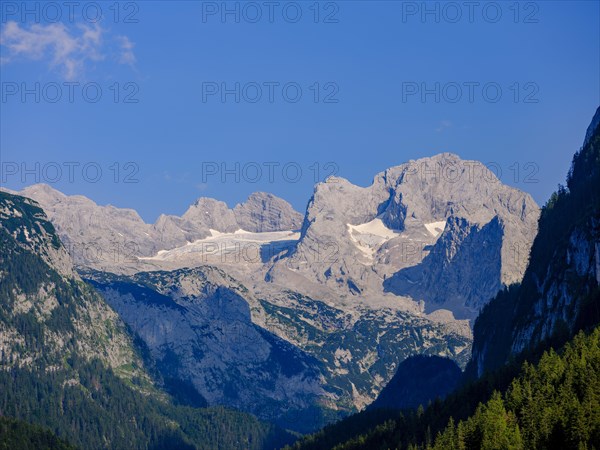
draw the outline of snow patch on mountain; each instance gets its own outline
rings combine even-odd
[[[382,244],[397,236],[399,233],[387,227],[379,217],[378,217],[370,221],[359,225],[347,224],[349,234],[352,241],[361,252],[371,260],[373,260],[375,254]]]
[[[259,259],[261,248],[272,244],[291,241],[295,242],[299,239],[300,233],[292,230],[271,232],[251,232],[241,229],[235,231],[230,233],[224,233],[210,228],[210,236],[206,238],[196,240],[171,250],[161,250],[156,255],[149,257],[140,257],[139,260],[154,261],[176,261],[181,259],[190,257],[197,262],[205,262],[204,258],[211,256],[225,256],[232,253],[242,253],[246,257],[251,257]]]
[[[439,221],[435,222],[427,223],[424,224],[425,227],[432,236],[437,237],[444,231],[446,223],[445,219],[444,221]]]

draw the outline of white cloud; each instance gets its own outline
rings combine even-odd
[[[101,61],[106,58],[104,53],[107,49],[105,43],[106,30],[102,28],[97,24],[87,25],[78,25],[70,29],[60,22],[46,25],[34,24],[29,27],[21,26],[16,22],[10,20],[4,26],[0,35],[0,45],[6,48],[8,55],[2,58],[3,65],[21,59],[47,61],[52,69],[59,71],[65,79],[72,80],[82,75],[87,63]],[[133,51],[133,45],[126,36],[118,36],[121,55],[119,62],[123,64],[131,64],[136,60]],[[123,57],[123,52],[127,53]]]
[[[118,36],[117,38],[120,44],[120,49],[121,53],[120,54],[119,61],[121,64],[125,64],[133,67],[136,63],[136,59],[135,55],[133,51],[135,44],[131,42],[127,36]]]

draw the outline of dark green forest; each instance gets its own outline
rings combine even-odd
[[[190,449],[275,448],[284,444],[291,437],[272,426],[263,423],[250,415],[219,407],[209,408],[196,408],[174,405],[167,401],[143,395],[129,387],[98,361],[70,360],[72,370],[47,373],[42,370],[15,369],[0,373],[0,409],[3,415],[18,418],[47,427],[57,435],[82,448],[109,448]],[[76,372],[80,385],[69,386],[69,382]]]
[[[520,375],[514,379],[504,394],[495,391],[487,402],[478,405],[474,414],[467,419],[456,423],[451,416],[445,429],[434,436],[426,428],[422,441],[416,431],[419,427],[420,410],[408,418],[401,416],[390,420],[333,448],[337,450],[364,449],[382,450],[398,448],[446,450],[496,450],[547,449],[576,450],[600,448],[600,328],[586,336],[582,331],[558,353],[553,350],[545,352],[537,365],[524,363]],[[317,448],[299,445],[294,448]]]
[[[0,416],[0,450],[13,450],[17,449],[24,450],[75,450],[75,448],[65,441],[56,437],[57,436],[48,430],[25,422],[10,418]]]

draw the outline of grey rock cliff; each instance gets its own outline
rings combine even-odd
[[[166,272],[140,273],[130,278],[95,272],[88,274],[89,280],[148,347],[163,377],[188,381],[210,405],[224,405],[253,413],[260,417],[300,431],[307,431],[321,424],[319,417],[314,417],[319,401],[323,396],[321,365],[315,358],[266,330],[252,323],[249,303],[244,296],[247,290],[220,270],[212,267]],[[286,413],[298,419],[292,423],[285,419]]]
[[[530,355],[551,345],[558,347],[580,330],[587,330],[597,326],[600,319],[600,226],[600,107],[587,130],[584,146],[576,152],[567,177],[567,185],[553,194],[542,211],[538,233],[533,244],[528,266],[521,284],[501,293],[488,304],[477,319],[474,329],[473,355],[468,370],[471,376],[480,376],[485,372],[500,367],[508,361]]]
[[[406,290],[396,291],[395,274],[407,267],[420,264],[433,248],[437,253],[424,263],[435,265],[442,282],[452,280],[453,290],[448,294],[463,292],[464,301],[456,307],[471,309],[470,318],[502,286],[519,281],[523,275],[530,247],[536,232],[539,208],[528,194],[502,184],[488,168],[479,162],[462,160],[455,155],[446,153],[400,165],[377,175],[370,187],[358,187],[341,178],[331,178],[317,185],[309,203],[299,242],[289,257],[276,262],[268,275],[275,282],[302,276],[309,282],[327,286],[351,295],[362,295],[381,286],[387,278],[392,277],[385,285],[388,291],[402,295],[407,294]],[[453,225],[462,218],[470,224],[490,231],[485,239],[482,235],[477,242],[468,239],[469,245],[485,246],[484,254],[493,259],[480,261],[477,248],[459,252],[463,239],[460,228]],[[433,296],[430,288],[436,289],[433,276],[426,288],[428,294],[413,298],[426,301]],[[473,276],[487,287],[475,295]],[[451,304],[454,300],[437,298],[436,304]],[[455,252],[461,254],[460,264],[451,262]],[[452,242],[454,249],[436,250]],[[440,235],[444,238],[436,244]],[[441,296],[443,290],[437,287]]]
[[[237,223],[241,229],[253,232],[267,232],[276,231],[295,230],[299,229],[302,223],[302,215],[294,210],[290,204],[283,200],[271,194],[262,192],[257,192],[250,195],[247,201],[241,204],[236,205],[233,211]]]
[[[573,229],[569,236],[565,255],[565,259],[551,265],[543,278],[538,281],[538,298],[520,319],[520,326],[514,330],[511,349],[511,354],[518,354],[535,344],[543,342],[549,338],[563,326],[569,328],[579,320],[578,315],[580,311],[580,301],[588,292],[595,281],[596,286],[600,285],[600,273],[597,269],[597,263],[600,259],[600,215],[587,221],[584,226]]]
[[[387,290],[417,299],[424,299],[427,312],[442,308],[454,311],[456,318],[467,318],[471,315],[469,311],[478,310],[501,289],[501,251],[504,230],[500,220],[497,216],[485,225],[470,224],[465,218],[456,218],[451,216],[447,221],[446,228],[429,253],[420,264],[403,269],[385,281],[384,286]]]

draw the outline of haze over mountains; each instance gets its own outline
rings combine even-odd
[[[446,153],[402,164],[375,176],[372,186],[358,187],[337,176],[317,185],[303,218],[287,202],[269,194],[257,193],[232,209],[219,200],[200,198],[180,217],[163,215],[153,224],[146,224],[135,211],[98,205],[83,196],[67,196],[45,185],[33,185],[19,193],[37,201],[48,215],[83,276],[91,282],[147,346],[163,377],[187,384],[210,404],[225,404],[300,431],[312,430],[333,418],[369,404],[392,377],[399,363],[412,354],[447,356],[463,368],[470,356],[471,330],[469,323],[487,301],[505,286],[521,280],[537,226],[539,209],[530,195],[502,184],[483,164]]]

